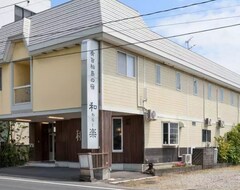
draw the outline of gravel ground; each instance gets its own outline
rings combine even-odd
[[[128,183],[120,184],[129,187],[144,189],[177,190],[240,190],[240,166],[236,166],[234,167],[222,168],[216,169],[212,169],[196,171],[182,174],[171,174],[164,176],[160,177],[156,177],[151,179],[139,181],[132,181]]]

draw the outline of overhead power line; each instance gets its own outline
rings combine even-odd
[[[107,24],[124,21],[134,19],[136,18],[148,16],[161,13],[168,12],[180,9],[182,9],[194,6],[205,4],[215,1],[217,0],[207,0],[209,1],[204,1],[202,2],[185,5],[168,9],[152,12],[144,14],[141,14],[136,16],[124,18],[101,23],[94,23],[90,24],[87,26],[77,27],[64,30],[51,32],[47,33],[39,34],[28,37],[26,38],[28,39],[41,37],[51,35],[53,35],[66,32],[80,30],[94,27],[101,26]],[[0,41],[0,43],[4,43],[7,41]],[[27,39],[25,38],[20,38],[23,39]],[[26,0],[25,1],[22,2],[26,2]]]
[[[104,24],[108,24],[112,23],[117,22],[128,20],[129,20],[141,17],[149,16],[157,14],[164,13],[177,10],[182,9],[183,9],[199,5],[201,5],[209,3],[216,1],[217,0],[210,0],[208,1],[203,1],[198,3],[194,3],[186,5],[181,6],[168,9],[152,12],[144,14],[141,14],[137,16],[129,17],[121,19],[110,21],[103,23]]]
[[[102,25],[104,25],[112,23],[119,22],[123,21],[130,20],[142,17],[149,16],[162,13],[173,11],[175,10],[188,8],[194,6],[205,4],[216,1],[217,0],[207,0],[209,1],[205,1],[197,3],[190,4],[181,6],[168,9],[162,10],[157,11],[144,14],[140,14],[136,16],[123,18],[121,19],[114,20],[106,22],[100,23],[99,25],[99,23],[86,26],[73,28],[66,31],[73,30],[77,30],[86,28],[95,27]]]
[[[240,26],[240,23],[236,24],[230,25],[221,26],[223,27],[218,27],[202,30],[195,31],[186,33],[177,34],[169,36],[161,37],[147,40],[139,41],[132,43],[127,43],[120,45],[113,45],[108,47],[97,49],[95,50],[102,50],[116,48],[127,46],[139,44],[144,43],[163,40],[179,37],[181,37],[183,36],[195,34],[208,32],[218,30],[234,27]],[[89,52],[87,51],[76,51],[78,52],[73,52],[59,55],[47,56],[36,58],[33,59],[45,59],[49,58],[58,57],[69,55],[77,54],[85,52]]]
[[[212,71],[206,70],[206,69],[201,67],[197,64],[193,64],[192,62],[188,62],[190,61],[183,58],[183,52],[180,54],[182,55],[176,56],[176,54],[173,50],[171,54],[169,51],[165,51],[165,48],[163,47],[160,48],[158,43],[155,42],[156,43],[147,44],[145,45],[149,45],[148,46],[158,50],[167,54],[171,56],[186,62],[193,66],[201,69],[205,71],[209,72],[213,74],[217,74],[215,73],[210,72]],[[139,40],[129,35],[126,35],[131,38],[132,38],[138,42],[140,42]],[[230,81],[236,84],[238,84],[234,81],[232,81],[227,78],[225,78],[225,79]],[[166,46],[170,48],[172,48],[171,46],[164,44]],[[162,37],[162,39],[167,38],[171,38],[169,37]],[[221,77],[223,78],[225,77],[218,75],[216,75]],[[144,43],[147,41],[143,42]],[[189,32],[188,34],[190,34]],[[153,42],[155,41],[151,41]],[[185,52],[187,52],[186,50]],[[215,62],[214,64],[216,64]]]
[[[117,32],[127,31],[132,31],[144,29],[150,29],[164,27],[168,26],[172,26],[188,24],[200,23],[207,22],[215,21],[220,20],[224,20],[238,18],[240,17],[240,15],[235,15],[237,16],[222,17],[210,19],[195,20],[191,21],[184,22],[180,22],[165,24],[156,25],[141,27],[136,27],[124,29],[116,30],[118,31]],[[116,32],[117,31],[115,31],[110,31],[107,33],[111,33]]]
[[[158,26],[157,27],[168,26],[173,26],[187,24],[197,23],[206,22],[214,21],[219,20],[225,20],[229,19],[238,18],[240,17],[240,15],[235,15],[237,16],[222,17],[215,18],[209,19],[196,20],[183,22],[178,22],[174,23],[164,24],[156,25]],[[155,25],[154,27],[153,25],[152,28],[156,27]],[[151,29],[151,26],[150,27]]]
[[[179,34],[165,37],[163,37],[152,39],[141,41],[139,41],[135,39],[137,42],[131,43],[127,43],[120,45],[112,45],[107,47],[96,49],[93,50],[105,50],[109,49],[116,48],[133,45],[150,42],[162,40],[188,35],[199,33],[207,32],[215,30],[218,30],[226,28],[240,26],[240,22],[239,24],[223,26],[221,27],[214,28],[192,32]],[[90,52],[88,51],[76,51],[78,52],[73,52],[59,55],[47,56],[42,57],[34,58],[34,60],[41,59],[47,59],[56,57],[60,57],[70,55],[78,54],[86,52]],[[170,55],[174,57],[180,58],[170,53],[167,53]],[[189,62],[188,63],[196,67],[200,67]],[[201,69],[202,69],[211,73],[212,72],[201,67]],[[238,84],[234,81],[230,81],[232,82],[236,84]],[[159,48],[156,49],[160,50]],[[223,78],[222,75],[221,77]],[[230,79],[225,79],[228,80]],[[148,43],[147,45],[149,45]],[[180,59],[182,59],[181,57]],[[184,61],[186,61],[185,59]],[[215,72],[214,74],[216,74]],[[219,76],[218,74],[217,76]]]
[[[129,20],[141,17],[149,16],[157,14],[164,13],[177,10],[182,9],[183,9],[199,5],[210,3],[215,1],[217,0],[207,0],[209,1],[204,1],[197,3],[190,4],[181,6],[168,9],[152,12],[151,13],[141,14],[137,16],[130,17],[117,20],[111,21],[104,23],[105,24],[109,24],[109,23],[122,21]]]
[[[197,13],[207,12],[212,11],[216,11],[224,9],[235,8],[240,6],[240,4],[236,4],[234,5],[221,7],[212,9],[208,9],[196,11],[181,13],[172,15],[164,16],[155,17],[149,18],[145,18],[145,20],[150,20],[157,19],[168,18],[180,16],[184,15],[188,15],[192,14],[190,15]]]

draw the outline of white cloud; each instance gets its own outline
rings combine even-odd
[[[191,50],[200,54],[221,65],[227,68],[240,74],[240,55],[239,51],[240,43],[240,36],[239,34],[240,26],[235,27],[214,31],[203,33],[195,34],[181,37],[173,39],[172,40],[178,43],[183,46],[185,45],[185,41],[192,37],[194,38],[190,41],[190,45],[197,45]],[[215,9],[223,7],[231,6],[231,8],[226,9],[210,10],[206,12],[199,12],[195,14],[188,14],[180,15],[175,17],[171,17],[165,18],[158,20],[157,25],[162,25],[166,24],[184,22],[188,22],[198,20],[214,19],[215,18],[224,17],[239,16],[239,17],[232,19],[221,20],[180,25],[169,26],[167,27],[163,26],[159,28],[155,29],[155,31],[164,36],[168,36],[196,31],[228,25],[235,24],[240,24],[240,6],[232,6],[237,4],[237,1],[231,0],[225,1],[223,0],[217,3],[214,7],[208,7],[208,9]],[[194,11],[198,11],[195,8]]]

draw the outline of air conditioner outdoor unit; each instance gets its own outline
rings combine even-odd
[[[182,162],[183,162],[187,165],[192,165],[192,154],[183,154],[182,157]]]
[[[205,126],[211,126],[212,124],[212,122],[210,118],[206,118],[205,121]]]
[[[147,115],[147,119],[150,120],[156,120],[157,118],[156,111],[152,110],[148,110]]]
[[[225,125],[223,120],[218,120],[217,123],[217,127],[222,128],[224,128]]]

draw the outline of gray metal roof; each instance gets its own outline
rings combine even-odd
[[[51,46],[80,38],[80,33],[83,35],[89,35],[85,31],[95,28],[101,28],[98,30],[93,30],[92,33],[97,32],[102,32],[128,43],[135,43],[135,46],[159,56],[159,58],[165,58],[170,61],[174,62],[175,66],[181,68],[185,67],[200,73],[205,76],[209,77],[230,85],[236,88],[240,91],[240,75],[229,70],[201,56],[186,49],[167,39],[155,40],[162,37],[149,29],[141,17],[117,22],[110,22],[117,20],[132,17],[139,16],[138,12],[115,0],[72,0],[72,1],[40,13],[29,18],[31,22],[30,27],[30,37],[28,47],[30,53],[47,46]],[[23,21],[19,21],[5,26],[0,29],[0,60],[3,59],[6,48],[8,38],[22,34],[24,30],[23,27]],[[140,43],[138,42],[150,40],[154,40],[148,42]],[[103,27],[101,23],[107,23],[103,25]],[[141,29],[133,29],[135,28],[143,28]]]

